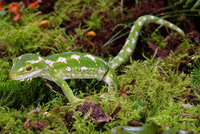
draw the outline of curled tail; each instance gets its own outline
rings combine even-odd
[[[136,46],[139,34],[140,31],[143,26],[144,25],[150,23],[155,23],[166,26],[176,31],[182,35],[183,36],[184,36],[184,32],[178,27],[170,22],[167,21],[158,17],[150,15],[144,15],[146,16],[142,16],[136,20],[134,24],[131,29],[131,31],[129,35],[127,40],[126,40],[125,44],[117,56],[111,60],[108,64],[110,68],[115,69],[121,65],[129,60],[129,58],[132,54],[133,53]]]

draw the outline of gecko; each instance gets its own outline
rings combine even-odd
[[[184,32],[177,26],[170,22],[161,18],[151,15],[145,15],[138,18],[134,23],[132,27],[128,37],[123,47],[119,53],[111,61],[107,62],[100,58],[96,56],[90,54],[77,52],[67,52],[43,57],[38,54],[30,53],[24,54],[18,57],[13,59],[13,65],[9,74],[9,78],[12,80],[21,80],[33,78],[38,77],[44,78],[54,82],[59,86],[60,86],[64,94],[70,103],[76,103],[83,100],[78,98],[73,94],[72,90],[69,86],[65,80],[70,79],[96,79],[100,81],[104,81],[108,86],[108,91],[112,90],[116,88],[118,83],[114,70],[118,68],[121,65],[127,62],[130,58],[135,49],[141,28],[146,24],[152,23],[156,23],[170,28],[176,31],[184,37]]]

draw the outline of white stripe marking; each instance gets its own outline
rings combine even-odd
[[[136,36],[140,35],[139,34],[136,30],[135,35]]]
[[[143,20],[146,21],[146,17],[143,17]]]
[[[123,61],[124,59],[122,57],[118,57],[119,61]]]
[[[184,32],[179,28],[175,29],[180,33]]]
[[[170,27],[172,27],[174,25],[170,22],[168,22]]]
[[[132,40],[132,44],[134,44],[136,42],[134,38]]]
[[[131,52],[131,50],[128,46],[127,51],[127,52]]]
[[[135,26],[134,25],[131,29],[131,34],[134,30]]]
[[[23,57],[21,56],[17,57],[20,59]]]
[[[105,65],[107,65],[107,64],[103,59],[99,59],[104,62]]]
[[[111,67],[112,69],[119,64],[116,63],[113,63]]]
[[[98,74],[103,73],[105,73],[105,70],[104,70],[100,68],[99,67]]]
[[[56,62],[49,60],[45,60],[45,63],[49,65],[51,67],[53,67],[53,64]]]
[[[64,80],[69,79],[71,79],[71,77],[63,77]]]
[[[71,58],[76,60],[79,61],[80,57],[81,56],[75,54],[71,56]]]
[[[20,77],[15,79],[14,77],[15,80],[20,80],[28,78],[33,78],[35,76],[33,75],[39,74],[41,74],[39,73],[43,70],[41,69],[34,71],[31,73],[27,75],[22,77],[20,75]]]
[[[95,57],[91,55],[88,54],[84,56],[94,61],[95,62],[96,62],[95,59]]]
[[[71,71],[71,67],[67,66],[66,69],[67,72]]]
[[[124,51],[122,50],[121,49],[119,53],[122,53]]]
[[[26,61],[26,63],[29,62],[33,64],[37,63],[43,60],[41,57],[38,57],[38,60],[34,61],[36,60],[32,60]]]
[[[153,16],[151,16],[152,21],[155,17]]]
[[[82,68],[81,66],[81,71],[84,71],[88,69],[87,67],[83,66]]]
[[[87,74],[84,74],[85,77],[89,77],[91,75]]]
[[[18,72],[23,70],[23,67],[21,67],[18,71]]]
[[[66,58],[60,57],[57,59],[57,62],[61,62],[66,63]]]
[[[163,24],[163,20],[161,19],[157,21],[161,24]]]
[[[141,20],[140,22],[139,20],[138,25],[141,26],[142,24]]]
[[[126,40],[125,45],[127,45],[130,41],[131,40]]]

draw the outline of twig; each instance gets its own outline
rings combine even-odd
[[[179,114],[181,115],[187,117],[200,117],[200,115],[198,114],[194,115],[196,114],[191,114],[181,113]],[[176,115],[180,113],[178,113],[175,112],[172,114]]]
[[[117,113],[121,110],[122,106],[122,104],[119,104],[117,108],[115,110],[111,115],[112,119],[115,115],[116,116]]]
[[[199,117],[199,114],[194,115],[196,114],[190,114],[180,113],[180,115],[188,117]]]
[[[44,80],[47,87],[49,87],[52,91],[61,96],[65,98],[65,96],[61,94],[54,90],[50,84],[45,80]]]

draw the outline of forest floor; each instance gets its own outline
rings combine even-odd
[[[7,1],[0,1],[0,113],[0,133],[4,134],[9,133],[101,133],[146,133],[150,134],[159,133],[200,133],[200,89],[199,85],[200,81],[200,68],[199,57],[200,51],[199,47],[200,39],[199,27],[200,13],[199,9],[192,10],[192,5],[188,6],[184,3],[176,4],[180,1],[160,0],[141,1],[123,0],[99,0],[95,1],[91,0],[22,0],[24,1],[8,3]],[[8,75],[13,64],[12,60],[21,55],[27,53],[35,53],[45,56],[66,52],[79,52],[88,53],[101,58],[108,62],[112,58],[116,56],[124,45],[132,26],[137,18],[149,14],[158,16],[171,22],[181,28],[185,33],[185,38],[169,28],[152,23],[144,26],[139,33],[139,38],[134,52],[131,58],[127,63],[116,70],[116,75],[119,81],[119,88],[114,91],[107,91],[107,85],[94,79],[90,80],[66,80],[70,87],[78,98],[85,99],[89,101],[78,105],[75,104],[71,105],[63,95],[61,88],[51,81],[47,81],[40,78],[36,78],[31,81],[14,81],[9,79]]]

